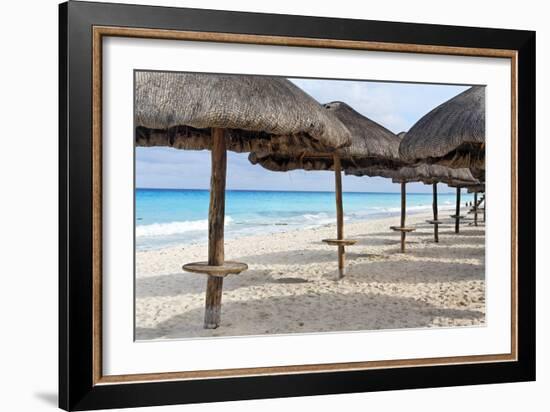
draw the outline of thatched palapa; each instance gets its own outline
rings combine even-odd
[[[474,177],[468,168],[455,169],[439,165],[432,165],[422,164],[418,166],[407,166],[394,170],[378,167],[374,167],[362,169],[356,169],[352,168],[344,172],[348,175],[363,176],[379,176],[387,178],[391,178],[394,183],[404,183],[421,182],[425,184],[441,183],[454,184],[458,183],[463,185],[474,184],[479,184],[479,181]]]
[[[474,178],[470,170],[466,168],[454,169],[439,165],[423,165],[416,167],[406,167],[399,170],[397,176],[392,178],[392,182],[404,184],[411,182],[420,182],[433,185],[433,201],[434,219],[428,222],[434,224],[434,237],[436,242],[438,242],[438,227],[439,223],[437,205],[437,183],[441,182],[453,186],[457,187],[456,208],[454,217],[455,221],[455,232],[459,234],[460,224],[460,220],[464,216],[460,216],[460,186],[465,185],[479,184],[478,180]]]
[[[434,225],[434,241],[439,243],[438,231],[438,227],[441,222],[438,216],[437,191],[437,184],[441,182],[453,186],[479,185],[479,181],[474,177],[468,168],[455,169],[439,165],[433,165],[421,164],[423,165],[413,167],[409,166],[395,170],[380,168],[352,169],[346,170],[346,174],[358,176],[380,176],[392,179],[393,182],[401,184],[402,205],[401,210],[401,227],[391,227],[395,230],[401,230],[401,246],[403,252],[405,249],[405,244],[406,230],[405,226],[406,212],[406,183],[419,182],[433,185],[433,219],[427,222]],[[457,196],[457,210],[456,215],[459,215],[460,194],[458,189]],[[456,217],[455,227],[458,232],[459,229],[459,221],[460,217]]]
[[[250,163],[258,164],[271,171],[284,172],[299,169],[311,171],[334,170],[335,176],[336,217],[337,221],[337,239],[323,239],[326,244],[338,246],[338,277],[342,278],[345,268],[345,246],[355,244],[354,240],[344,238],[341,169],[363,167],[372,167],[377,166],[392,169],[402,166],[404,163],[399,159],[398,150],[400,140],[397,136],[382,126],[362,115],[345,103],[336,101],[324,105],[327,112],[335,115],[346,127],[351,133],[351,142],[349,146],[338,149],[332,153],[321,151],[310,150],[306,148],[299,154],[266,153],[253,152],[249,156]]]
[[[484,193],[485,191],[485,185],[483,182],[482,184],[472,185],[465,185],[465,186],[467,189],[468,193]]]
[[[404,182],[408,183],[415,182],[421,182],[425,184],[441,183],[466,185],[471,184],[479,184],[479,182],[472,174],[470,170],[466,168],[456,169],[439,165],[428,165],[424,164],[416,167],[404,167],[395,172],[392,177],[392,181],[395,183],[400,183]]]
[[[464,182],[456,181],[449,184],[449,186],[456,188],[457,198],[456,217],[456,221],[455,230],[458,234],[459,228],[459,219],[463,218],[463,216],[459,216],[459,208],[461,189],[466,188],[468,193],[474,193],[474,204],[472,209],[469,213],[474,213],[474,225],[477,226],[478,224],[478,217],[479,205],[483,202],[485,202],[485,194],[478,201],[478,193],[485,193],[485,183],[480,181],[472,182]],[[484,222],[485,220],[485,206],[483,212]]]
[[[484,193],[485,189],[484,185],[479,185],[475,186],[467,186],[468,193],[474,193],[474,200],[470,210],[468,213],[472,213],[474,216],[474,226],[478,226],[478,217],[479,207],[485,200],[485,196],[486,195],[482,194],[481,198],[477,198],[479,193]],[[485,221],[485,207],[483,207],[483,221]]]
[[[474,86],[437,107],[421,118],[409,131],[402,140],[399,150],[400,156],[404,159],[412,163],[422,162],[439,164],[455,168],[470,168],[476,177],[483,176],[485,168],[485,86]]]
[[[344,124],[351,134],[351,144],[336,151],[340,159],[342,168],[346,170],[353,168],[382,167],[390,169],[394,169],[402,166],[406,163],[400,159],[398,154],[400,140],[396,135],[381,125],[362,115],[344,102],[332,102],[324,105],[328,112],[333,114]],[[263,153],[256,151],[250,154],[249,159],[253,164],[258,164],[271,171],[309,170],[314,171],[334,169],[334,158],[332,153],[323,153],[323,151],[305,148],[299,153],[290,155],[278,153]]]
[[[136,146],[166,146],[182,149],[196,150],[211,149],[212,142],[210,128],[224,128],[227,150],[238,152],[256,151],[261,153],[282,152],[293,152],[305,149],[330,151],[349,144],[350,134],[346,128],[317,102],[287,79],[261,76],[147,72],[136,72],[135,105]]]
[[[149,72],[137,72],[135,76],[135,110],[136,146],[167,146],[180,149],[210,149],[212,153],[210,202],[208,220],[208,262],[192,262],[183,266],[184,271],[207,274],[208,278],[206,290],[204,328],[218,328],[221,317],[221,301],[224,276],[239,273],[247,269],[247,265],[239,262],[226,262],[224,256],[225,187],[226,179],[227,149],[239,152],[257,150],[263,153],[301,151],[304,147],[331,152],[350,143],[350,135],[345,126],[313,99],[286,79],[256,76]]]

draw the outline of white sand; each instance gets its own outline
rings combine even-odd
[[[345,224],[345,237],[358,240],[356,245],[347,247],[346,276],[336,282],[337,264],[336,247],[325,245],[320,239],[335,237],[335,226],[243,238],[227,241],[225,247],[226,259],[246,262],[250,269],[238,275],[225,277],[224,283],[221,326],[214,330],[202,329],[206,279],[203,275],[186,273],[181,270],[182,264],[207,259],[206,245],[191,245],[138,252],[136,260],[136,339],[151,339],[283,333],[480,325],[485,323],[485,237],[483,222],[476,228],[468,221],[463,222],[459,236],[454,233],[454,222],[447,217],[453,213],[447,210],[439,214],[449,222],[440,228],[440,244],[433,243],[433,227],[424,221],[432,217],[427,213],[407,216],[407,226],[416,224],[417,230],[407,236],[407,254],[399,253],[399,234],[389,230],[389,226],[399,224],[399,217]]]

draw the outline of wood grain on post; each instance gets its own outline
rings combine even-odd
[[[455,221],[455,233],[459,234],[460,218],[460,202],[461,190],[460,186],[457,186],[456,191],[456,202]]]
[[[226,169],[227,159],[226,145],[223,129],[216,128],[212,128],[211,175],[210,202],[208,220],[208,265],[218,266],[224,264],[224,234],[225,200]],[[218,328],[220,322],[223,281],[221,277],[208,276],[206,292],[204,327],[208,329]]]
[[[336,154],[333,156],[334,160],[335,186],[336,204],[337,226],[337,240],[344,240],[343,215],[342,183],[341,176],[341,164],[340,157]],[[340,279],[344,275],[345,257],[345,249],[343,245],[338,245],[338,275]]]
[[[406,183],[402,182],[401,185],[401,228],[405,228],[406,214]],[[405,253],[405,243],[406,235],[405,231],[401,231],[401,252]]]
[[[434,221],[438,222],[438,209],[437,188],[437,183],[433,183],[433,217]],[[439,242],[438,233],[438,223],[434,223],[434,242]]]
[[[225,200],[226,168],[227,157],[225,141],[223,129],[213,128],[212,131],[211,173],[210,196],[208,230],[208,261],[209,265],[221,265],[224,261],[224,234]]]
[[[207,280],[205,306],[204,329],[215,329],[219,327],[221,316],[221,307],[223,284],[223,277],[209,276],[208,275]]]

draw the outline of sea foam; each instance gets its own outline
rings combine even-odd
[[[208,220],[197,220],[195,221],[178,221],[163,223],[157,223],[145,225],[140,225],[136,226],[136,237],[168,236],[181,234],[196,231],[204,231],[208,230]],[[225,216],[225,223],[226,226],[232,223],[233,219],[229,216]]]

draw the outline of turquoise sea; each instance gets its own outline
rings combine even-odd
[[[228,190],[226,194],[226,228],[225,235],[227,239],[259,233],[272,233],[326,225],[335,223],[335,198],[333,192],[263,191]],[[135,204],[136,232],[136,248],[142,250],[183,244],[207,242],[207,222],[209,198],[209,190],[177,189],[136,189]],[[370,193],[344,192],[343,197],[345,222],[349,222],[393,216],[398,216],[400,212],[400,193]],[[432,194],[407,193],[407,212],[410,214],[431,209]],[[455,193],[442,193],[437,196],[440,208],[452,209],[455,203]],[[462,203],[473,200],[473,196],[462,192]]]

